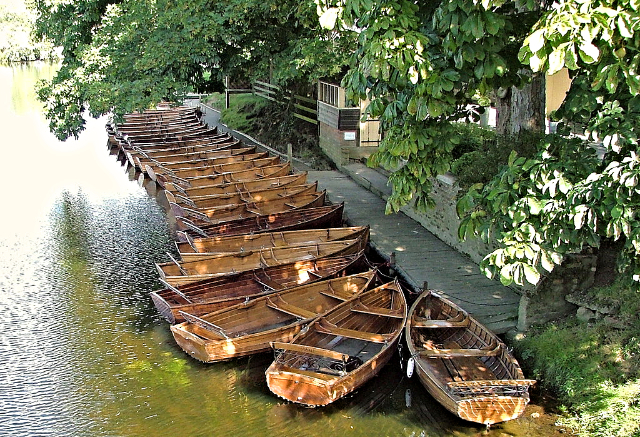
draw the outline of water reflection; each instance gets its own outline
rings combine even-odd
[[[396,356],[377,378],[350,396],[324,409],[307,409],[281,401],[269,393],[263,375],[272,358],[270,353],[208,366],[189,358],[174,342],[167,326],[155,312],[147,293],[159,286],[153,262],[165,260],[163,253],[173,249],[171,232],[163,209],[105,147],[104,120],[90,120],[87,131],[78,139],[59,144],[47,130],[39,113],[30,110],[38,105],[28,91],[9,92],[20,84],[33,83],[32,77],[50,73],[26,66],[12,70],[2,66],[0,90],[0,118],[7,140],[0,151],[5,185],[5,205],[0,224],[0,385],[0,428],[3,436],[45,435],[50,436],[153,436],[157,435],[222,436],[274,435],[459,436],[484,435],[484,430],[459,421],[434,402],[417,381],[404,378]],[[496,427],[486,435],[553,435],[556,430],[530,417],[531,408],[521,420]]]

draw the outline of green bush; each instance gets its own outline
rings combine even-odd
[[[457,176],[460,187],[464,189],[476,183],[487,183],[499,172],[500,168],[508,162],[509,155],[515,150],[519,156],[527,157],[533,157],[537,151],[537,147],[544,135],[525,131],[513,136],[498,136],[492,130],[483,128],[472,124],[461,124],[457,128],[461,142],[453,152],[454,159],[451,166],[451,171]]]
[[[613,328],[610,320],[603,319],[592,323],[582,323],[573,319],[531,330],[524,339],[514,342],[514,347],[528,373],[538,379],[545,387],[556,393],[566,412],[571,414],[561,419],[561,424],[572,428],[582,436],[640,436],[640,323],[637,312],[640,304],[637,294],[620,283],[608,287],[590,290],[588,295],[604,304],[620,303],[620,312],[615,316],[619,321]]]
[[[311,124],[294,117],[287,105],[273,102],[252,94],[237,94],[230,97],[230,108],[221,110],[221,121],[232,129],[252,136],[261,142],[283,153],[287,153],[287,144],[292,143],[293,155],[316,169],[323,170],[335,168],[334,164],[329,160],[319,147],[318,140],[317,126]],[[204,101],[216,109],[220,106],[224,106],[224,95],[212,94]]]

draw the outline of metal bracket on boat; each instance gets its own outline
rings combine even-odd
[[[192,231],[202,236],[203,237],[208,238],[209,236],[204,230],[197,226],[189,220],[181,216],[180,221],[185,227],[186,227]]]
[[[166,252],[167,255],[170,259],[179,269],[182,274],[182,275],[186,276],[190,275],[188,273],[179,263],[169,252]]]
[[[177,288],[172,285],[163,279],[159,277],[160,282],[170,290],[175,293],[181,297],[189,303],[193,303],[188,297]]]
[[[231,339],[222,328],[212,323],[191,314],[187,313],[183,311],[178,311],[188,322],[196,325],[202,328],[216,333],[228,340]]]

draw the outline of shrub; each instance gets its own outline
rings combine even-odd
[[[640,322],[637,315],[638,297],[635,292],[615,282],[612,286],[590,290],[588,294],[604,303],[624,302],[617,317],[624,321],[623,327],[613,328],[606,319],[587,324],[572,319],[534,329],[522,339],[514,343],[517,354],[521,357],[523,366],[549,389],[556,393],[565,410],[572,415],[561,419],[562,425],[571,427],[581,435],[598,436],[640,436]]]
[[[458,182],[461,188],[465,189],[476,183],[487,183],[497,174],[502,166],[506,164],[512,151],[516,151],[518,156],[533,157],[537,151],[537,147],[544,135],[525,131],[513,136],[498,136],[493,131],[473,125],[458,128],[462,144],[453,151],[454,159],[450,170],[458,177]]]

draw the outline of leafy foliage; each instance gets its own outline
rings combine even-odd
[[[342,27],[355,26],[360,29],[358,50],[352,59],[351,68],[343,81],[352,99],[369,99],[368,116],[381,119],[385,137],[376,153],[371,157],[370,164],[382,166],[394,171],[390,179],[394,190],[388,201],[388,211],[395,211],[414,198],[420,210],[430,205],[431,177],[449,171],[453,152],[461,140],[451,122],[463,120],[478,120],[495,89],[524,84],[529,79],[515,55],[524,36],[522,23],[532,22],[530,13],[516,8],[515,2],[450,0],[431,2],[352,0],[347,0],[339,5]]]
[[[557,393],[561,403],[570,408],[571,415],[561,419],[560,424],[570,427],[581,435],[602,436],[640,435],[640,406],[637,399],[640,394],[640,333],[637,324],[621,330],[612,330],[604,321],[589,325],[573,321],[543,327],[515,343],[516,353],[521,356],[527,370]]]
[[[358,49],[343,82],[354,99],[369,99],[368,115],[381,119],[386,138],[370,160],[370,165],[382,165],[393,172],[390,178],[393,190],[386,209],[393,212],[414,198],[419,210],[430,205],[431,177],[450,170],[454,151],[461,141],[451,122],[476,120],[495,92],[526,83],[532,72],[555,72],[564,66],[572,70],[572,87],[556,116],[561,122],[558,134],[539,142],[536,157],[512,155],[504,169],[487,186],[474,186],[458,205],[461,222],[459,237],[478,236],[497,239],[501,247],[486,257],[482,267],[489,276],[499,276],[504,283],[538,283],[544,271],[550,271],[563,260],[563,255],[587,247],[597,247],[602,236],[625,240],[620,266],[626,277],[640,285],[640,223],[636,216],[638,201],[637,130],[640,107],[638,68],[640,64],[638,2],[633,0],[611,3],[605,0],[571,0],[541,4],[500,0],[415,2],[399,0],[347,0],[331,5],[339,11],[337,25],[360,28]],[[598,158],[591,144],[569,138],[569,127],[585,126],[590,140],[602,141],[604,149]]]
[[[48,59],[54,58],[53,48],[51,44],[40,40],[34,40],[31,35],[35,20],[35,16],[31,11],[27,9],[23,2],[16,0],[8,5],[0,4],[0,62],[6,63]]]
[[[93,117],[112,112],[118,115],[144,109],[164,100],[179,101],[188,91],[209,92],[221,89],[221,82],[225,75],[238,76],[244,79],[267,77],[271,71],[275,80],[280,83],[312,81],[323,75],[333,75],[340,70],[349,51],[351,40],[336,33],[322,29],[317,19],[316,6],[313,2],[237,0],[212,1],[208,0],[92,0],[51,2],[43,0],[36,0],[35,5],[40,15],[37,24],[37,34],[48,37],[63,48],[63,64],[57,77],[40,89],[40,97],[45,102],[51,129],[61,139],[78,134],[83,128],[85,111]]]
[[[553,140],[555,152],[546,144],[536,160],[515,159],[489,186],[471,192],[458,206],[463,218],[460,234],[487,235],[489,227],[495,229],[503,246],[486,257],[484,266],[488,274],[499,275],[503,282],[536,283],[542,271],[551,269],[562,260],[562,254],[581,249],[586,246],[597,247],[601,238],[606,237],[625,242],[618,267],[637,289],[640,284],[640,221],[637,215],[640,199],[637,146],[640,99],[638,92],[640,77],[637,67],[640,60],[638,53],[640,17],[637,3],[622,1],[614,5],[597,1],[566,1],[545,13],[525,41],[519,55],[535,71],[554,72],[563,67],[572,69],[572,85],[562,106],[555,115],[561,121],[560,132],[567,135],[570,124],[584,126],[589,138],[601,142],[600,157],[596,158],[593,148],[587,148],[560,136]],[[526,172],[529,179],[525,184],[514,187],[518,172]],[[495,207],[487,204],[498,196],[507,196],[507,202]]]

